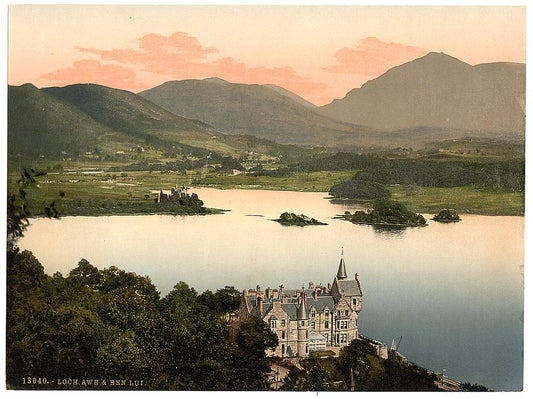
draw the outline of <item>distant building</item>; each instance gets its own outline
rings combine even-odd
[[[332,283],[326,287],[316,286],[310,281],[308,288],[303,287],[299,290],[287,289],[282,285],[277,289],[266,288],[263,292],[258,285],[255,290],[243,290],[241,303],[237,316],[237,322],[252,316],[258,316],[267,323],[279,339],[279,346],[266,354],[284,357],[306,357],[311,352],[330,348],[347,346],[352,340],[359,338],[358,321],[358,315],[362,306],[362,292],[357,273],[353,279],[347,279],[345,261],[341,258],[337,274]]]
[[[183,186],[179,188],[176,186],[175,188],[171,188],[169,192],[165,190],[165,191],[161,189],[157,194],[155,200],[156,203],[159,203],[171,201],[179,201],[180,198],[184,198],[189,196],[187,187]]]

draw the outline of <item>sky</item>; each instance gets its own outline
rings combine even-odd
[[[390,68],[423,56],[432,51],[445,53],[472,65],[489,62],[526,62],[526,8],[518,6],[310,6],[233,6],[45,5],[10,5],[8,12],[8,83],[13,86],[31,82],[38,87],[61,86],[77,83],[95,83],[136,92],[151,88],[170,80],[199,79],[218,77],[234,83],[259,84],[276,84],[296,93],[316,105],[324,105],[384,73]]]

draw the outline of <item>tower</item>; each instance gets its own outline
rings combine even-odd
[[[302,291],[301,302],[299,307],[297,311],[297,354],[302,357],[307,356],[308,352],[308,340],[309,320],[306,307],[306,299],[305,292]]]

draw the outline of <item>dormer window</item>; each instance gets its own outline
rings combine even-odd
[[[277,320],[273,319],[271,319],[270,322],[270,328],[273,329],[277,327]]]
[[[353,306],[357,306],[357,298],[353,298],[352,300]]]

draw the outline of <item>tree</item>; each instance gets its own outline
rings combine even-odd
[[[93,289],[97,289],[103,281],[102,275],[98,269],[90,264],[86,259],[81,259],[78,264],[78,267],[72,270],[68,275],[73,279],[79,284],[85,285]]]
[[[267,324],[262,320],[256,317],[250,317],[239,324],[236,335],[236,342],[242,352],[242,355],[247,358],[254,359],[260,359],[264,357],[265,349],[274,348],[278,345],[278,339],[277,335],[273,333]]]
[[[16,187],[9,190],[13,193],[8,196],[7,205],[7,241],[9,246],[14,246],[19,238],[23,236],[24,232],[29,224],[28,218],[33,216],[29,208],[29,203],[27,195],[29,189],[36,186],[36,182],[35,177],[44,175],[44,172],[37,172],[33,169],[23,169],[18,180],[16,180]],[[56,207],[56,201],[54,200],[49,205],[44,208],[45,213],[47,217],[59,217],[59,213]],[[66,195],[63,191],[58,194],[62,198]]]

